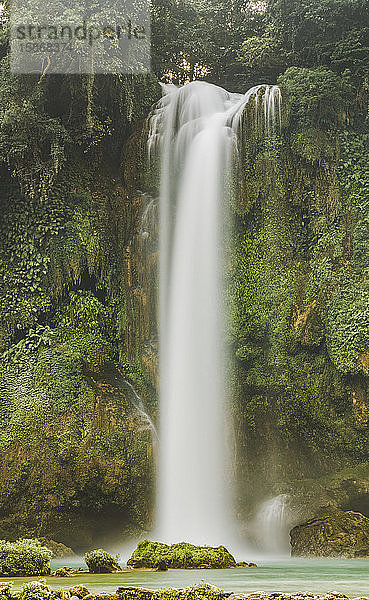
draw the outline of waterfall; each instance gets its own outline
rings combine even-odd
[[[273,498],[269,499],[262,503],[257,514],[254,525],[255,535],[257,543],[261,550],[268,554],[278,556],[285,554],[289,554],[290,545],[289,540],[290,518],[288,512],[288,494],[281,494]]]
[[[159,148],[161,159],[160,217],[160,306],[159,329],[160,351],[160,454],[157,517],[157,537],[167,542],[190,541],[197,543],[217,544],[230,542],[232,525],[232,497],[227,442],[226,364],[224,292],[224,249],[226,241],[226,227],[233,162],[237,159],[238,136],[246,134],[243,119],[245,107],[252,103],[256,116],[256,126],[262,123],[265,135],[273,129],[280,106],[280,92],[276,86],[256,86],[244,94],[232,94],[217,86],[203,82],[194,82],[180,88],[170,85],[163,86],[163,97],[151,114],[148,147],[150,158]]]

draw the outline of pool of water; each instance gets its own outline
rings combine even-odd
[[[258,560],[258,568],[248,568],[216,570],[170,570],[166,572],[136,571],[127,571],[117,574],[104,574],[100,575],[84,574],[67,578],[46,578],[48,584],[52,587],[58,589],[67,589],[76,584],[83,584],[92,592],[114,592],[119,585],[130,585],[157,589],[163,587],[183,587],[205,581],[228,591],[240,592],[267,591],[280,591],[287,592],[308,591],[316,593],[324,593],[330,591],[340,591],[352,598],[359,596],[369,596],[369,559],[353,560],[325,559],[285,559],[283,560]],[[16,589],[20,587],[23,582],[36,579],[32,578],[12,578]],[[71,560],[53,561],[52,567],[56,568],[67,562],[71,564]],[[3,577],[1,581],[7,580]]]

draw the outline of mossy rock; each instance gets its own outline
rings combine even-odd
[[[167,568],[182,569],[210,568],[215,569],[236,567],[236,562],[234,558],[224,546],[215,547],[205,546],[197,546],[183,542],[169,546],[167,544],[146,540],[139,543],[136,549],[128,561],[126,565],[136,568],[156,568],[158,564],[166,564]]]
[[[29,539],[21,539],[14,542],[0,540],[0,576],[31,576],[46,575],[50,574],[50,560],[52,556],[52,552],[47,547],[43,546],[39,540]]]
[[[339,511],[320,518],[314,519],[293,528],[290,533],[291,541],[291,556],[317,557],[334,557],[357,558],[369,556],[369,519],[360,513],[349,511]]]
[[[121,571],[121,568],[118,562],[119,556],[112,556],[107,552],[100,548],[89,552],[84,555],[84,559],[89,569],[90,573],[113,573]]]

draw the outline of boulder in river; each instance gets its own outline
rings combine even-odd
[[[339,557],[352,558],[369,557],[369,519],[360,513],[349,511],[337,511],[333,513],[323,517],[310,520],[293,528],[290,533],[291,543],[291,556],[316,557]]]
[[[76,596],[80,599],[84,598],[90,594],[89,590],[84,586],[82,585],[76,585],[69,589],[70,596]]]
[[[180,569],[190,569],[205,568],[214,569],[236,567],[236,560],[224,546],[215,547],[205,546],[197,546],[183,542],[169,546],[169,545],[162,543],[145,540],[140,542],[127,563],[127,565],[136,568],[156,568],[157,564],[165,563],[167,568]]]

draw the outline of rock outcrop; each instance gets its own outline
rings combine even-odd
[[[357,558],[369,556],[369,519],[360,513],[349,511],[338,511],[327,516],[311,520],[295,527],[290,531],[291,545],[291,556],[317,557],[334,557]]]
[[[49,540],[45,538],[39,538],[43,545],[51,551],[53,555],[52,558],[66,558],[71,557],[76,555],[72,549],[61,542],[57,542],[53,540]]]
[[[197,546],[184,542],[176,544],[170,546],[166,544],[144,540],[138,544],[136,549],[128,561],[127,566],[135,568],[159,568],[164,571],[164,568],[185,569],[210,568],[214,569],[235,567],[236,563],[235,559],[224,546],[215,547],[205,546]]]

